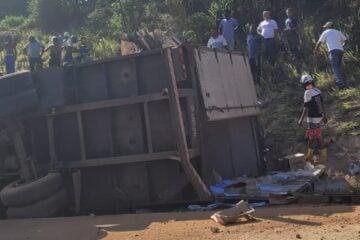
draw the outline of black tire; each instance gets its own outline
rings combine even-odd
[[[64,188],[47,198],[43,200],[32,204],[27,206],[19,207],[12,207],[8,208],[7,212],[7,216],[9,219],[30,218],[40,218],[53,217],[60,213],[66,209],[69,203],[69,199],[68,194],[65,188]]]
[[[63,185],[63,181],[62,177],[60,173],[50,173],[45,176],[32,182],[23,184],[19,184],[19,181],[14,182],[6,186],[0,193],[0,197],[5,206],[11,207],[14,206],[25,206],[42,200],[47,198],[59,190]]]
[[[34,88],[31,73],[27,71],[23,71],[25,72],[20,72],[16,73],[8,74],[0,78],[0,97],[4,97],[12,95],[25,91],[29,89]]]

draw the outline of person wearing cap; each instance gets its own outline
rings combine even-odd
[[[263,14],[263,20],[259,25],[257,31],[261,34],[263,38],[263,42],[265,49],[265,55],[271,64],[272,65],[274,65],[276,60],[276,35],[278,30],[278,26],[276,21],[272,19],[271,18],[271,12],[269,11],[264,11]]]
[[[224,11],[224,19],[221,20],[219,24],[219,33],[226,39],[228,46],[229,50],[234,50],[235,46],[235,32],[237,29],[239,25],[237,20],[235,18],[231,17],[231,11],[227,9],[227,10]]]
[[[322,139],[321,129],[321,125],[327,123],[327,118],[325,110],[324,103],[321,91],[315,87],[315,83],[313,78],[310,74],[306,74],[301,77],[300,82],[303,86],[305,90],[304,97],[304,106],[303,111],[297,125],[301,126],[306,116],[307,128],[305,136],[307,140],[308,144],[308,149],[306,157],[307,161],[313,162],[313,157],[315,149],[318,148],[320,153],[320,157],[321,161],[326,161],[327,155],[327,150],[325,145]]]
[[[58,38],[59,37],[53,36],[52,39],[52,44],[49,45],[45,50],[45,52],[49,51],[50,52],[49,67],[59,67],[61,66],[61,62],[62,48],[61,44]]]
[[[285,34],[288,44],[289,49],[291,53],[295,58],[299,58],[299,43],[298,26],[298,22],[296,18],[295,17],[294,11],[291,7],[286,10],[286,14],[288,18],[285,21],[285,28],[284,30]]]
[[[41,42],[37,41],[35,37],[30,35],[28,43],[23,50],[24,54],[26,54],[29,58],[29,63],[31,72],[34,72],[40,68],[42,68],[42,60],[41,58],[44,52],[44,46]]]
[[[17,53],[16,44],[11,35],[7,35],[5,41],[5,57],[4,61],[5,65],[5,69],[7,74],[14,73],[15,71],[15,62],[17,57]]]
[[[317,54],[319,48],[322,43],[326,43],[328,48],[330,61],[331,65],[336,77],[336,85],[341,89],[346,87],[345,75],[342,68],[342,60],[344,52],[344,46],[347,39],[341,31],[335,29],[333,22],[328,22],[322,27],[326,29],[321,35],[316,45],[314,50],[314,54]]]

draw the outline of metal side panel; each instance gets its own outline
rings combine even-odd
[[[85,140],[86,158],[88,159],[99,158],[103,158],[112,156],[112,128],[111,109],[99,109],[101,110],[86,111],[82,113],[82,120],[84,136]]]
[[[162,92],[163,89],[169,87],[168,80],[169,76],[163,56],[159,52],[159,54],[150,55],[141,57],[136,60],[138,81],[139,87],[139,94],[145,94]]]
[[[247,175],[248,176],[258,176],[260,172],[260,161],[258,151],[259,147],[253,134],[257,134],[253,126],[253,117],[242,118],[232,119],[228,120],[229,128],[229,137],[231,145],[232,158],[234,169],[235,176]]]
[[[30,138],[29,140],[31,143],[31,154],[34,160],[38,163],[50,163],[49,145],[48,132],[47,123],[47,119],[44,117],[39,118],[29,119],[27,126],[26,124],[26,129],[28,129]]]
[[[151,163],[148,163],[148,173],[149,189],[151,189],[150,195],[153,202],[159,202],[163,201],[161,198],[161,194],[169,189],[173,188],[174,185],[181,176],[181,171],[180,164],[176,162],[168,160],[163,160],[155,162]],[[174,198],[181,201],[182,197],[181,192],[174,196]]]
[[[65,104],[65,91],[64,87],[65,81],[65,72],[63,68],[57,67],[51,67],[53,68],[44,69],[36,72],[34,79],[35,84],[39,94],[41,108],[45,109],[50,107],[61,106]]]
[[[242,175],[253,176],[257,176],[262,172],[261,160],[259,156],[259,146],[256,138],[257,130],[254,126],[254,117],[246,117],[219,121],[203,121],[201,132],[202,136],[201,149],[204,160],[207,173],[210,174],[214,170],[225,179],[235,178]]]
[[[109,80],[109,90],[111,98],[124,98],[138,95],[137,73],[136,72],[136,59],[129,59],[127,60],[118,61],[107,63],[106,67]]]
[[[108,99],[108,85],[106,73],[105,69],[105,65],[101,64],[89,66],[78,68],[76,68],[74,74],[75,74],[75,78],[78,82],[78,94],[81,102],[93,102]]]
[[[54,118],[54,130],[55,146],[57,158],[60,162],[77,161],[81,159],[81,155],[80,144],[78,123],[75,112],[74,114],[66,114],[58,116]]]
[[[146,152],[145,141],[144,142],[145,137],[144,128],[142,120],[142,109],[140,104],[134,104],[136,105],[131,105],[117,108],[113,109],[113,128],[114,150],[114,154],[118,156],[119,155],[121,156],[135,154],[143,154]]]
[[[168,100],[158,101],[149,103],[149,116],[151,133],[152,139],[152,143],[154,152],[158,152],[176,150],[176,146],[175,139],[170,112],[170,108]]]
[[[247,58],[238,53],[230,53],[222,51],[216,51],[205,48],[201,48],[197,51],[195,51],[195,59],[197,67],[200,87],[208,118],[210,121],[234,118],[248,116],[253,116],[259,114],[259,109],[257,105],[257,100],[255,88],[252,77],[249,63]]]
[[[210,174],[214,171],[221,175],[222,177],[227,179],[231,178],[235,176],[234,165],[233,165],[231,149],[231,144],[228,133],[228,127],[227,121],[204,121],[201,127],[201,155],[205,160],[204,168],[205,175]]]
[[[82,171],[82,184],[83,188],[82,193],[82,201],[83,209],[97,213],[110,213],[126,211],[133,209],[139,204],[150,203],[149,186],[146,164],[136,163],[138,164],[130,164],[118,166],[104,167],[89,168]]]

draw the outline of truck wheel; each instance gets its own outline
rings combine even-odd
[[[9,219],[30,218],[39,218],[52,217],[61,212],[65,210],[69,203],[68,194],[65,187],[48,198],[45,199],[27,206],[17,207],[9,207],[7,211],[7,216]]]
[[[23,183],[23,184],[18,181],[11,183],[4,188],[0,193],[0,197],[5,206],[11,207],[14,206],[25,206],[30,204],[47,198],[57,191],[63,186],[63,181],[61,173],[50,173],[45,176],[41,178],[28,183]]]

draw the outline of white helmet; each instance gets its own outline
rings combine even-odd
[[[302,75],[300,82],[301,84],[305,84],[314,82],[314,80],[312,76],[308,74],[303,74],[305,75]]]
[[[64,37],[71,37],[70,33],[68,32],[64,32]]]

